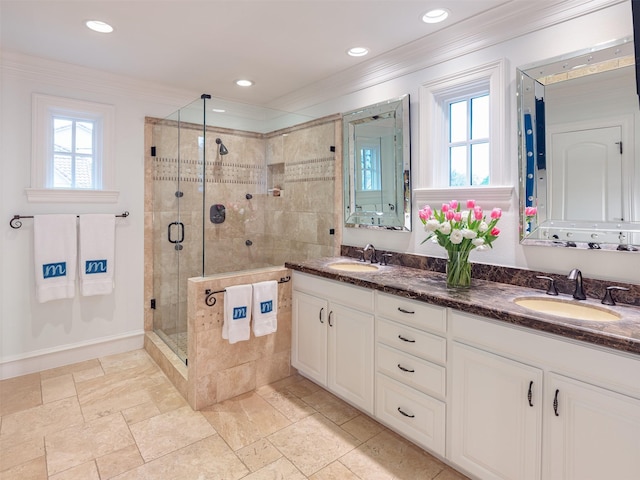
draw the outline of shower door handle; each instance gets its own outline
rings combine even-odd
[[[169,242],[175,244],[179,244],[183,242],[184,240],[184,225],[182,222],[176,221],[168,224],[168,234],[167,232],[168,240]],[[172,237],[172,226],[176,224],[179,228],[180,236],[178,240],[173,240]]]

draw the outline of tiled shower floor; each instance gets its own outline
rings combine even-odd
[[[294,376],[198,412],[191,409],[144,350],[138,350],[7,380],[0,382],[0,480],[74,479],[197,480],[275,479],[350,480],[396,479],[403,480],[458,480],[466,478],[306,379]]]

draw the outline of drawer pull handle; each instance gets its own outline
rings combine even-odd
[[[401,307],[398,307],[398,311],[403,312],[401,313],[411,314],[415,314],[415,311],[410,311],[405,309]]]
[[[559,416],[558,409],[558,401],[559,389],[556,389],[554,398],[553,403],[553,407],[555,415],[555,416]]]
[[[532,402],[532,388],[534,383],[535,382],[531,381],[530,382],[527,395],[528,402],[530,407],[532,407],[534,406]]]
[[[399,406],[397,409],[399,413],[400,413],[404,416],[410,418],[415,418],[415,415],[411,414],[408,414],[403,411]]]
[[[321,308],[319,312],[319,319],[320,323],[324,323],[323,318],[322,320],[322,316],[324,309],[325,308]]]
[[[398,337],[401,340],[405,342],[411,343],[415,343],[415,340],[409,339],[406,338],[399,334]]]
[[[415,371],[414,369],[409,369],[404,367],[400,364],[398,364],[397,367],[401,370],[405,372],[412,373],[416,372]]]

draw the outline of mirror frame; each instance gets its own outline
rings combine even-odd
[[[542,145],[543,153],[538,152],[536,142],[538,137],[536,129],[541,127],[536,121],[536,98],[539,92],[544,86],[536,80],[530,72],[535,71],[537,75],[544,70],[544,76],[549,76],[563,72],[562,68],[566,68],[566,64],[581,57],[592,56],[597,57],[608,50],[630,45],[633,52],[633,37],[626,37],[590,48],[516,68],[519,178],[520,188],[519,216],[520,243],[524,245],[572,247],[599,250],[638,251],[637,246],[640,242],[640,222],[609,222],[558,220],[547,218],[547,214],[550,210],[548,203],[548,189],[545,178],[537,178],[541,175],[536,167],[533,174],[527,170],[527,161],[535,162],[538,155],[546,155],[546,146]],[[525,209],[534,201],[538,207],[538,216],[533,219],[525,217]],[[527,113],[531,114],[530,120],[526,120]],[[541,203],[537,203],[541,196],[544,197]]]
[[[407,232],[411,231],[411,191],[409,93],[396,98],[348,112],[343,114],[343,183],[344,205],[344,226],[354,228],[366,228]],[[355,158],[355,126],[370,118],[374,121],[376,116],[390,113],[394,113],[396,121],[395,125],[396,141],[393,160],[395,167],[395,191],[393,195],[395,199],[394,211],[395,215],[383,212],[369,211],[352,214],[356,211]],[[385,225],[381,223],[382,216],[390,220],[392,224]]]

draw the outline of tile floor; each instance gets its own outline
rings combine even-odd
[[[0,382],[0,479],[102,480],[177,480],[182,479],[205,480],[264,480],[268,479],[355,480],[393,479],[408,480],[460,480],[466,478],[311,382],[297,375],[198,412],[193,411],[144,350],[138,350],[41,372]]]

